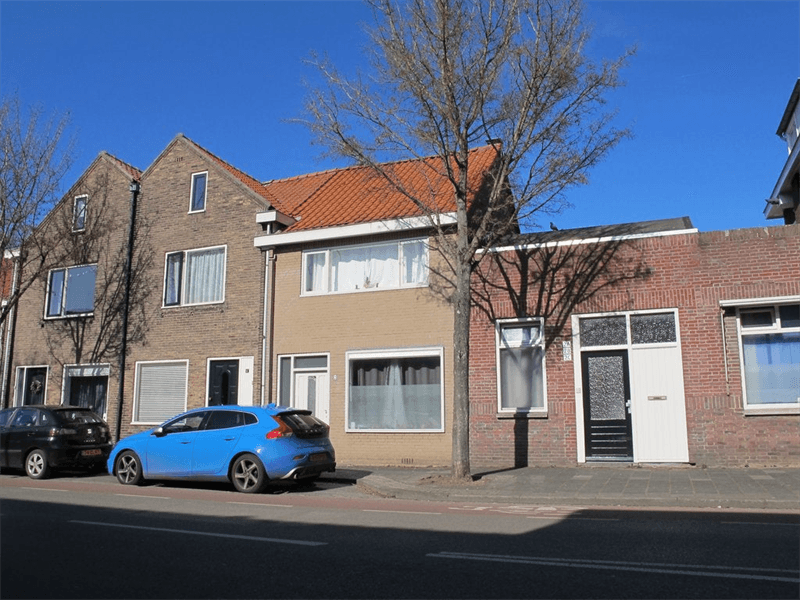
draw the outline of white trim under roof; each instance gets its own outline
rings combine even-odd
[[[800,296],[786,296],[782,297],[752,298],[743,299],[721,300],[719,302],[721,307],[742,307],[793,303],[800,302]]]
[[[550,248],[562,246],[573,246],[589,244],[604,243],[615,241],[622,241],[690,234],[699,233],[697,228],[625,235],[572,239],[540,243],[519,244],[511,246],[506,246],[490,248],[485,250],[479,250],[479,252],[496,253],[511,251],[534,249],[535,248]]]
[[[430,228],[436,225],[451,225],[456,223],[456,213],[444,213],[437,216],[435,224],[430,217],[413,217],[387,220],[336,227],[330,227],[305,231],[279,233],[259,236],[254,239],[254,247],[269,248],[288,245],[340,239],[393,232]]]
[[[256,216],[257,223],[262,225],[266,223],[276,222],[287,226],[295,223],[297,221],[292,217],[284,214],[276,210],[271,210],[259,213]]]

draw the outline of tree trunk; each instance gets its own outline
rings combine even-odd
[[[469,343],[470,321],[470,279],[471,271],[468,261],[458,261],[456,269],[456,288],[453,299],[454,317],[454,332],[453,336],[454,356],[454,398],[453,421],[453,478],[471,478],[469,455],[469,425],[470,417],[469,394]]]

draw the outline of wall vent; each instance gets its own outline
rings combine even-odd
[[[401,460],[401,464],[407,465],[413,464],[414,460],[413,458],[402,458]]]

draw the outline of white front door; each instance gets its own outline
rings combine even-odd
[[[327,372],[302,372],[295,373],[293,406],[296,408],[309,410],[316,416],[326,423],[330,423],[329,400],[329,382]]]
[[[637,462],[688,462],[688,440],[681,354],[679,347],[641,348],[633,347],[630,352],[631,395],[634,439],[634,454]]]

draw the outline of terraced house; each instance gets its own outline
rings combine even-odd
[[[179,134],[143,172],[103,152],[46,220],[59,223],[57,239],[64,258],[23,298],[16,334],[12,404],[79,404],[93,407],[122,436],[150,427],[188,408],[219,404],[282,404],[311,409],[329,423],[340,461],[351,463],[442,464],[450,463],[452,415],[452,313],[440,295],[444,285],[435,273],[441,260],[432,237],[434,222],[409,201],[358,167],[262,183],[233,167],[184,136]],[[439,186],[439,195],[447,199],[446,183],[425,160],[391,164],[407,186]],[[495,158],[494,147],[474,149],[475,189]],[[453,201],[445,200],[435,222],[446,227],[452,221]]]

